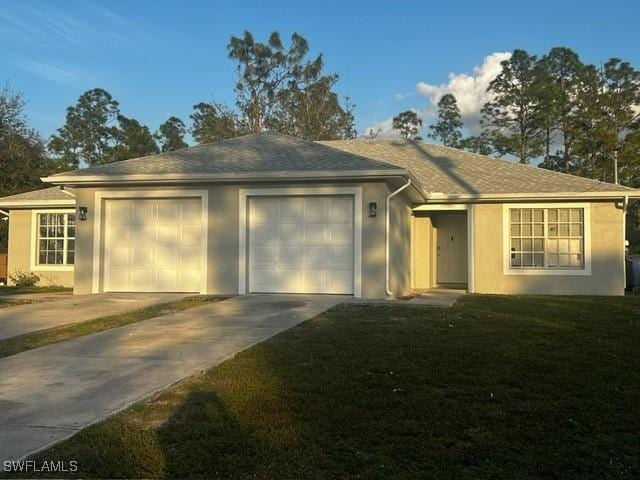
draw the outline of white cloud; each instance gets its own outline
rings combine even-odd
[[[464,73],[450,73],[448,83],[436,85],[421,81],[416,86],[417,93],[428,98],[431,105],[423,111],[428,115],[433,115],[437,103],[443,95],[450,93],[455,96],[466,128],[476,134],[479,129],[480,109],[490,98],[490,94],[486,91],[489,84],[501,71],[501,62],[510,58],[511,52],[495,52],[485,57],[481,65],[474,67],[472,74]]]
[[[67,65],[40,61],[23,58],[13,57],[12,61],[17,67],[30,72],[45,79],[64,85],[74,87],[82,87],[86,82],[87,76],[75,68]]]
[[[393,95],[396,100],[402,100],[414,96],[418,98],[425,97],[429,100],[426,107],[422,105],[410,109],[419,113],[426,129],[431,122],[437,111],[437,103],[443,95],[450,93],[455,96],[460,109],[465,128],[472,134],[478,134],[480,130],[480,111],[483,106],[491,97],[487,90],[489,83],[502,71],[501,62],[510,58],[511,52],[494,52],[483,59],[481,65],[474,67],[472,73],[450,73],[448,83],[438,84],[431,84],[424,81],[417,82],[414,94],[401,93]],[[363,130],[366,135],[372,128],[374,132],[379,130],[378,138],[399,138],[399,133],[392,128],[392,118],[380,121],[370,121],[365,123],[371,125]]]

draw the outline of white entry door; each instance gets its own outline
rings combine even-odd
[[[286,197],[256,196],[249,199],[249,292],[287,293],[311,293],[352,294],[354,290],[354,196],[298,196]]]
[[[104,291],[151,292],[199,292],[201,288],[202,232],[201,198],[171,198],[169,199],[106,199],[105,212]]]
[[[437,231],[437,282],[440,284],[463,284],[467,283],[468,273],[467,250],[467,225],[466,214],[462,213],[439,213],[435,218],[435,224]]]

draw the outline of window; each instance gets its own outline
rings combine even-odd
[[[538,269],[557,270],[584,270],[586,265],[585,258],[585,208],[566,208],[509,208],[508,214],[509,222],[509,269],[514,270]]]
[[[71,213],[39,213],[37,217],[37,229],[38,233],[37,244],[37,265],[74,265],[75,241],[75,214]]]

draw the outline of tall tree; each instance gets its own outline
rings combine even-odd
[[[429,127],[431,131],[428,136],[441,141],[444,146],[453,147],[458,147],[461,141],[462,137],[461,129],[463,125],[460,112],[455,96],[451,94],[444,94],[438,102],[438,118],[437,122]]]
[[[241,38],[232,36],[228,45],[229,57],[235,62],[238,78],[235,88],[237,99],[236,103],[248,132],[255,133],[270,129],[314,140],[349,138],[355,134],[354,127],[353,107],[347,100],[345,106],[341,106],[338,95],[333,91],[339,75],[323,73],[324,64],[322,54],[307,60],[309,49],[307,39],[294,32],[288,46],[284,45],[278,32],[273,32],[265,43],[255,41],[251,33],[246,30]]]
[[[116,144],[113,150],[112,157],[114,161],[124,160],[154,154],[160,152],[148,127],[141,124],[136,120],[119,114],[118,119],[118,128],[115,136]]]
[[[49,144],[50,150],[58,155],[59,159],[70,168],[76,168],[81,165],[88,166],[105,163],[113,160],[112,155],[118,131],[116,123],[119,113],[118,102],[104,89],[96,88],[81,94],[75,106],[67,107],[66,124],[58,130],[58,134],[51,137]]]
[[[406,139],[419,139],[417,137],[419,130],[422,126],[423,123],[415,111],[408,110],[398,114],[392,121],[393,129],[399,131],[401,136]]]
[[[463,139],[459,142],[459,148],[475,153],[485,155],[489,155],[493,153],[490,139],[485,135],[481,134],[476,136],[470,136]]]
[[[181,119],[172,115],[165,122],[161,124],[158,130],[154,135],[155,139],[159,142],[160,146],[162,152],[168,152],[187,147],[188,145],[184,140],[187,130],[185,125]]]
[[[200,144],[213,142],[224,139],[236,137],[247,132],[245,127],[235,112],[223,104],[214,102],[208,103],[201,102],[193,107],[194,111],[190,116],[193,122],[191,132],[195,140]]]
[[[519,158],[521,163],[528,163],[543,153],[543,142],[541,129],[539,125],[538,110],[535,86],[535,69],[536,57],[528,54],[525,50],[515,50],[510,59],[502,61],[502,70],[490,84],[488,90],[493,96],[492,100],[486,103],[482,109],[482,124],[486,129],[492,140],[493,146],[499,155],[511,154]]]
[[[0,196],[5,196],[43,187],[40,177],[53,173],[58,170],[58,165],[47,156],[44,142],[38,133],[28,126],[28,121],[24,113],[25,102],[21,93],[16,92],[7,84],[0,91]],[[7,252],[7,221],[0,221],[0,252]]]
[[[584,66],[575,52],[565,47],[553,47],[549,53],[541,58],[535,67],[536,79],[535,93],[538,103],[538,119],[544,134],[544,157],[542,167],[568,172],[572,170],[573,146],[576,134],[576,119],[577,99],[581,76]],[[561,136],[562,150],[556,154],[552,154],[551,149],[555,141],[556,132]]]

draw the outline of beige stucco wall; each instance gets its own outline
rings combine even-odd
[[[391,189],[383,182],[358,183],[334,182],[330,183],[279,184],[275,183],[229,184],[204,184],[193,186],[194,190],[206,189],[208,193],[208,251],[207,284],[208,292],[214,294],[230,294],[238,292],[239,220],[239,188],[323,187],[345,187],[362,186],[362,275],[361,280],[362,296],[368,298],[381,298],[385,296],[385,199]],[[410,247],[411,243],[410,226],[411,213],[405,197],[397,197],[392,201],[393,215],[391,221],[391,284],[399,296],[410,292]],[[95,188],[84,187],[76,190],[77,205],[88,207],[88,220],[76,224],[76,260],[74,292],[78,294],[91,293],[93,280],[94,216],[96,209],[94,204]],[[119,192],[129,190],[160,190],[185,189],[185,187],[133,187],[115,189]],[[368,206],[370,202],[377,202],[377,217],[368,217]],[[110,190],[101,187],[101,192]],[[102,272],[98,272],[99,278],[102,279]]]
[[[36,252],[32,250],[33,246],[32,241],[32,235],[36,234],[32,230],[32,220],[33,210],[29,209],[22,210],[11,210],[9,216],[8,260],[8,276],[18,271],[27,272],[32,272],[40,277],[39,286],[58,285],[68,287],[73,286],[74,276],[73,270],[68,270],[64,271],[31,269],[32,257],[35,257]],[[9,278],[9,284],[13,283]]]
[[[622,295],[624,291],[624,257],[622,224],[623,220],[623,211],[616,207],[614,202],[592,202],[591,207],[591,238],[592,272],[591,276],[563,275],[505,275],[503,269],[504,254],[503,223],[503,204],[478,204],[474,206],[474,227],[475,247],[474,251],[475,285],[475,293],[522,294],[581,294]]]

